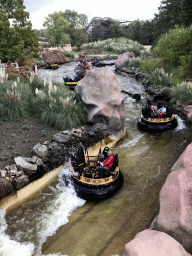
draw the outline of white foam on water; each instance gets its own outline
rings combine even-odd
[[[38,232],[34,235],[37,239],[38,243],[33,241],[24,242],[18,242],[20,238],[19,233],[25,232],[19,229],[15,234],[15,238],[11,239],[5,232],[7,225],[5,217],[6,213],[6,209],[1,210],[0,215],[0,256],[42,256],[42,244],[46,241],[47,237],[51,236],[56,233],[57,229],[65,224],[69,221],[69,217],[75,209],[83,205],[86,201],[77,197],[75,190],[71,182],[70,175],[69,164],[66,168],[62,169],[58,176],[59,181],[55,187],[50,187],[54,194],[56,190],[56,200],[50,201],[44,209],[40,210],[36,216],[34,212],[32,218],[35,217],[36,219],[36,227],[33,228]],[[27,216],[23,216],[23,225],[27,225],[30,220]],[[50,254],[47,256],[65,256],[57,252],[57,254]],[[64,175],[68,182],[68,186],[66,186]],[[27,212],[26,215],[30,215]],[[19,219],[18,222],[22,222]],[[21,234],[21,237],[25,235]]]
[[[6,208],[0,210],[0,255],[3,256],[29,256],[33,255],[34,250],[35,246],[31,243],[21,243],[11,239],[8,235],[6,235],[5,231],[7,228],[6,219],[5,221]]]
[[[178,115],[175,115],[175,116],[177,120],[178,125],[177,126],[174,130],[176,132],[180,130],[187,128],[186,127],[184,123],[184,119],[183,121]]]

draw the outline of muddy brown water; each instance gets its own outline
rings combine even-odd
[[[126,110],[125,125],[128,136],[122,143],[114,148],[113,152],[118,154],[119,158],[119,167],[124,175],[124,184],[121,190],[112,197],[106,200],[96,203],[87,202],[77,197],[71,184],[67,188],[63,180],[63,174],[69,174],[69,165],[64,167],[54,182],[38,192],[35,196],[26,201],[21,205],[16,205],[12,210],[1,209],[1,218],[0,255],[61,255],[76,256],[80,255],[93,256],[103,256],[122,255],[123,249],[125,244],[133,239],[136,234],[141,231],[148,228],[158,212],[158,198],[160,190],[168,175],[172,166],[177,160],[186,147],[191,141],[192,128],[179,117],[177,117],[179,125],[174,131],[167,132],[163,134],[152,135],[142,132],[137,129],[136,123],[139,117],[141,108],[145,103],[145,95],[143,87],[140,83],[129,77],[117,75],[118,82],[124,90],[134,93],[140,93],[142,96],[142,100],[137,102],[128,95],[124,94]],[[62,81],[63,74],[71,74],[76,63],[70,63],[60,67],[60,69],[53,71],[49,71],[58,81]],[[42,70],[38,73],[44,77],[48,76],[48,71]],[[105,67],[113,71],[114,66]]]

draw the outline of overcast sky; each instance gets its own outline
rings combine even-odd
[[[122,20],[126,20],[131,21],[139,19],[140,20],[149,20],[154,18],[154,14],[158,12],[158,7],[160,6],[161,0],[115,0],[117,1],[111,0],[74,0],[24,0],[24,4],[27,10],[30,14],[30,19],[32,23],[34,29],[39,29],[43,28],[43,23],[48,15],[54,12],[64,11],[67,9],[73,10],[79,13],[87,15],[89,21],[94,17],[109,17],[113,19]]]

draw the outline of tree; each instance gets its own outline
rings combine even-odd
[[[66,34],[68,34],[70,25],[69,24],[66,19],[65,20],[61,12],[54,12],[53,14],[49,14],[48,17],[45,18],[46,20],[43,25],[45,28],[45,32],[46,36],[51,43],[56,45],[57,46],[62,43],[64,39]]]
[[[85,29],[87,27],[88,23],[88,19],[87,15],[83,14],[80,14],[75,11],[69,10],[67,9],[66,11],[62,13],[63,16],[67,21],[70,25],[71,28],[80,29]]]
[[[88,38],[86,34],[85,29],[86,28],[88,23],[88,19],[86,15],[84,14],[80,14],[75,11],[70,10],[66,10],[66,11],[62,13],[62,16],[66,19],[70,26],[70,28],[68,32],[70,36],[72,46],[76,46],[75,45],[79,47],[80,46],[88,41]]]
[[[0,6],[1,11],[0,12],[0,23],[3,28],[0,33],[1,37],[0,38],[0,45],[7,45],[0,51],[0,55],[3,61],[9,60],[13,60],[17,58],[20,59],[25,59],[27,55],[27,51],[34,57],[38,57],[39,48],[38,39],[35,33],[32,29],[32,23],[28,20],[29,16],[28,12],[24,11],[25,7],[23,4],[23,0],[0,0],[1,5]],[[10,26],[9,18],[13,19],[13,26]]]
[[[112,22],[111,20],[110,28],[111,32],[110,35],[111,33],[111,38],[115,38],[117,41],[117,38],[124,37],[126,36],[125,32],[124,32],[122,27],[120,25],[118,21],[113,20]]]

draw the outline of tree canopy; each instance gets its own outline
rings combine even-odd
[[[66,35],[69,31],[69,24],[66,19],[62,16],[62,12],[55,12],[51,14],[50,14],[45,18],[46,20],[43,24],[43,25],[45,28],[45,34],[48,39],[51,43],[52,44],[56,44],[54,45],[59,46],[62,42],[66,40]],[[70,42],[66,42],[64,43],[68,43]]]
[[[25,59],[28,51],[34,57],[38,57],[39,48],[38,39],[35,33],[32,29],[32,23],[28,20],[29,16],[29,13],[25,11],[25,7],[23,4],[24,0],[0,0],[0,55],[0,59],[3,61],[18,59]],[[13,23],[11,26],[10,19],[12,19]]]

